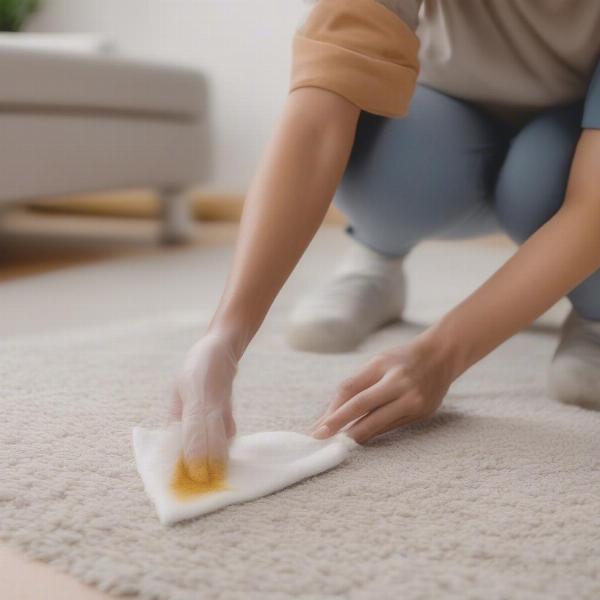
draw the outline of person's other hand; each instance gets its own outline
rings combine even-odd
[[[430,342],[420,337],[405,346],[393,349],[377,356],[355,375],[341,384],[335,397],[323,415],[312,428],[312,435],[320,440],[329,437],[352,423],[346,433],[361,444],[376,436],[391,430],[428,417],[434,413],[440,405],[453,379],[451,362]]]
[[[232,387],[237,368],[237,361],[230,345],[226,339],[216,334],[211,333],[204,336],[189,350],[176,384],[172,409],[172,417],[182,421],[183,457],[189,476],[199,482],[207,482],[224,479],[228,458],[229,440],[235,435],[236,427],[232,412]]]

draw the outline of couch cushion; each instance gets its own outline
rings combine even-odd
[[[147,114],[168,118],[197,118],[206,102],[205,81],[201,74],[190,68],[143,61],[111,55],[91,55],[4,48],[0,48],[0,109],[33,110],[53,109],[102,111]]]

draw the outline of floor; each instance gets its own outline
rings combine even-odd
[[[0,223],[0,296],[16,286],[26,286],[33,279],[78,269],[86,265],[119,259],[126,256],[156,254],[164,251],[153,240],[155,224],[149,221],[141,220],[136,221],[41,215],[24,211],[14,211],[4,216]],[[0,545],[0,598],[9,598],[13,600],[37,600],[44,598],[50,600],[94,600],[110,597],[92,588],[82,584],[70,576],[60,573],[43,563],[29,561],[8,548]],[[66,323],[46,321],[42,326],[39,321],[32,322],[31,317],[12,309],[10,319],[4,318],[2,335],[17,334],[41,327],[49,329],[63,327]],[[229,242],[231,235],[231,227],[224,227],[222,236]],[[211,229],[211,239],[220,237],[218,225]]]
[[[147,220],[123,220],[56,215],[52,216],[17,211],[4,216],[0,223],[0,294],[3,299],[3,313],[0,317],[0,336],[13,336],[87,326],[92,322],[100,326],[107,314],[105,306],[111,304],[111,318],[115,316],[115,298],[123,298],[119,304],[122,318],[135,318],[140,308],[138,302],[128,302],[131,290],[135,288],[137,298],[145,297],[144,313],[159,312],[167,302],[172,306],[177,287],[186,288],[187,282],[169,281],[166,269],[164,282],[144,280],[144,260],[151,256],[167,264],[174,255],[190,262],[190,274],[194,273],[194,256],[208,253],[215,247],[231,246],[236,234],[235,226],[224,224],[198,225],[192,249],[162,248],[156,244],[156,224]],[[32,600],[41,598],[82,600],[107,597],[97,591],[82,585],[70,577],[57,573],[46,565],[27,561],[5,547],[0,547],[0,597],[16,600]],[[33,290],[39,278],[54,278],[61,283],[62,296],[43,299],[44,309],[34,315],[20,310],[20,299]],[[139,280],[132,280],[130,270],[116,271],[111,281],[102,278],[104,264],[139,258],[140,264]],[[319,238],[313,251],[327,257],[330,243]],[[180,308],[193,308],[193,296],[181,293]],[[225,274],[209,273],[215,280],[215,303]],[[508,242],[502,237],[485,239],[483,243],[508,247]]]
[[[62,310],[49,298],[51,316],[25,314],[18,310],[19,300],[36,278],[59,276],[67,279],[91,266],[138,256],[168,255],[178,250],[159,246],[156,242],[157,226],[153,221],[142,219],[119,219],[43,214],[19,210],[5,214],[0,222],[0,291],[5,309],[4,318],[0,318],[0,335],[7,336],[81,326],[89,322],[91,308],[97,323],[102,321],[101,308],[104,299],[88,297],[77,304],[82,310],[78,311],[67,305]],[[38,600],[43,597],[52,600],[94,600],[110,596],[82,584],[73,578],[58,572],[43,563],[29,561],[7,548],[0,545],[0,597],[15,600]],[[200,226],[194,244],[200,246],[231,244],[235,235],[235,227],[228,224],[212,224],[206,227]],[[104,282],[106,289],[113,289],[118,282]],[[124,304],[124,313],[129,308]]]

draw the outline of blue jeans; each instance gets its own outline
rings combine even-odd
[[[522,243],[555,214],[563,203],[572,158],[581,130],[582,102],[541,112],[515,131],[473,105],[420,85],[413,99],[409,115],[402,119],[390,119],[363,112],[360,117],[355,142],[348,165],[335,197],[335,204],[349,219],[349,232],[361,243],[387,256],[404,256],[419,242],[428,238],[460,239],[503,230],[517,243]],[[569,298],[578,314],[587,319],[600,320],[600,269],[572,291]]]

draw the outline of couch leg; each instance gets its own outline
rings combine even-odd
[[[160,191],[161,217],[161,232],[160,239],[161,243],[170,245],[187,243],[191,239],[192,227],[190,198],[186,191],[179,189],[170,189]]]

